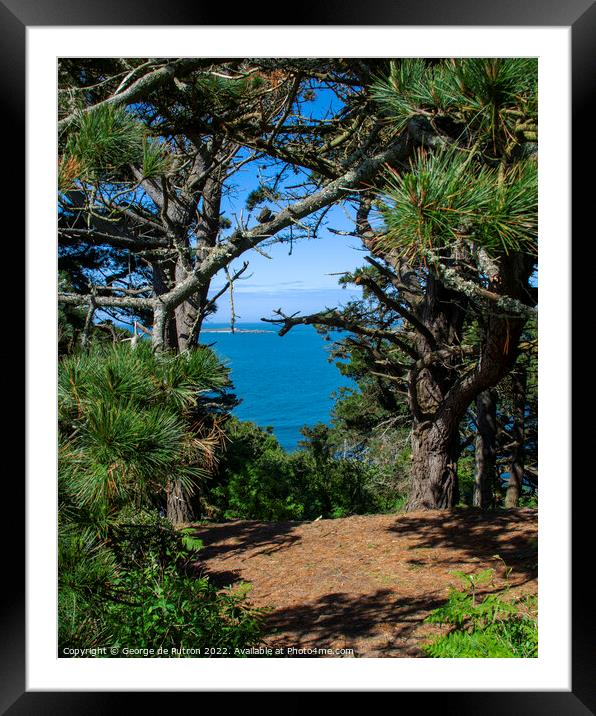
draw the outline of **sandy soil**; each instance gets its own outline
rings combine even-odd
[[[472,510],[452,512],[417,512],[394,515],[354,516],[342,519],[307,522],[266,523],[250,521],[236,521],[197,527],[196,534],[206,545],[201,552],[201,568],[218,586],[235,585],[244,580],[253,586],[247,598],[254,606],[271,608],[266,618],[267,646],[302,649],[353,649],[347,656],[370,657],[423,657],[420,646],[444,627],[422,623],[430,611],[445,602],[450,587],[461,584],[452,571],[476,572],[491,566],[495,571],[494,582],[483,590],[487,592],[504,587],[507,566],[512,596],[537,592],[537,511],[526,509],[489,515]]]

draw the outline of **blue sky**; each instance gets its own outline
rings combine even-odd
[[[303,239],[293,243],[291,254],[289,244],[277,244],[267,247],[266,253],[271,256],[270,260],[253,250],[247,253],[232,265],[231,272],[241,267],[243,259],[249,261],[249,267],[242,278],[235,283],[234,298],[238,322],[252,322],[271,315],[273,310],[281,308],[288,313],[299,311],[308,313],[339,305],[361,294],[357,288],[342,288],[338,286],[338,273],[353,270],[364,263],[364,254],[357,238],[335,235],[323,228],[318,239]],[[210,322],[224,322],[230,319],[229,298],[227,294],[218,299],[218,313],[209,318]],[[341,231],[351,228],[347,219],[340,209],[336,209],[328,215],[328,225]],[[224,285],[226,277],[219,273],[212,282],[212,294]]]
[[[361,294],[357,288],[342,288],[338,286],[338,273],[352,270],[363,264],[364,252],[357,238],[332,234],[327,227],[342,231],[351,231],[355,228],[349,210],[336,206],[327,213],[317,239],[306,238],[293,242],[291,253],[289,244],[272,244],[264,249],[271,260],[253,250],[245,254],[229,268],[231,273],[240,268],[246,259],[250,264],[242,279],[235,282],[234,299],[238,322],[253,322],[272,315],[273,310],[280,308],[289,314],[298,311],[309,313],[340,305]],[[234,223],[242,210],[245,220],[248,213],[245,207],[247,194],[258,186],[258,162],[245,165],[232,179],[233,188],[222,201],[222,211]],[[330,91],[318,89],[316,100],[302,104],[301,113],[317,119],[342,108],[339,101]],[[230,321],[229,297],[227,293],[218,300],[218,312],[208,319],[210,323]],[[211,296],[225,284],[225,276],[222,271],[212,281]],[[285,184],[299,183],[306,177],[290,175]],[[254,217],[248,227],[255,226]],[[271,205],[273,212],[280,209]],[[258,213],[260,206],[253,213]]]
[[[349,207],[334,206],[327,213],[319,228],[317,238],[300,238],[290,243],[263,242],[262,249],[271,259],[254,250],[245,253],[228,267],[232,275],[246,260],[250,264],[241,279],[234,283],[234,298],[236,318],[239,323],[254,323],[265,317],[272,317],[274,310],[280,308],[287,313],[299,312],[306,314],[341,305],[362,294],[356,287],[341,288],[338,283],[340,273],[353,270],[364,263],[364,252],[358,238],[333,234],[328,227],[341,231],[354,231],[354,224]],[[226,183],[221,209],[223,215],[232,222],[231,228],[223,232],[222,238],[234,231],[241,216],[249,229],[258,224],[256,217],[263,205],[259,205],[250,213],[245,205],[249,193],[259,187],[260,179],[275,176],[283,163],[261,158],[243,165]],[[331,90],[317,87],[315,98],[301,103],[300,112],[302,117],[313,121],[327,118],[341,110],[342,104]],[[217,302],[218,311],[208,319],[208,323],[226,323],[230,321],[230,300],[227,292]],[[280,184],[280,190],[308,181],[309,172],[288,170]],[[227,281],[223,270],[211,280],[210,296],[218,292]],[[275,213],[288,205],[285,200],[280,204],[264,202]],[[248,150],[242,148],[236,158],[242,160],[249,156]],[[304,190],[298,189],[295,193],[297,199]],[[296,228],[294,234],[306,232]],[[287,231],[279,233],[282,237],[288,235]]]

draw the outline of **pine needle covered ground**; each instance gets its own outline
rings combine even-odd
[[[494,570],[494,580],[478,589],[479,596],[500,590],[508,583],[511,597],[537,593],[537,510],[524,509],[500,513],[483,513],[472,510],[451,512],[413,512],[394,515],[352,516],[344,519],[277,523],[238,521],[197,527],[196,535],[202,540],[201,567],[219,586],[248,582],[253,586],[247,598],[256,607],[270,607],[266,623],[266,646],[288,649],[353,649],[347,656],[366,657],[422,657],[421,645],[445,631],[445,627],[423,622],[428,613],[446,602],[451,588],[462,586],[454,572],[476,573],[489,568]]]

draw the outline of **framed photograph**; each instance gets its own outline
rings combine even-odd
[[[592,615],[582,583],[581,544],[588,544],[589,500],[571,502],[571,121],[579,167],[590,154],[587,103],[593,92],[595,8],[586,0],[557,8],[470,6],[453,0],[428,12],[411,3],[359,7],[305,9],[299,25],[278,26],[241,12],[229,26],[221,14],[171,3],[165,8],[5,1],[0,5],[5,137],[26,134],[27,360],[27,477],[16,499],[26,498],[26,552],[18,554],[3,609],[3,713],[81,711],[103,713],[114,708],[123,691],[396,691],[464,713],[595,713]],[[131,402],[135,390],[142,396],[145,461],[135,457],[131,504],[142,504],[142,488],[163,473],[164,500],[154,506],[178,528],[189,551],[200,539],[207,575],[217,588],[201,601],[234,619],[240,636],[234,648],[214,626],[215,645],[197,656],[250,658],[165,658],[190,654],[126,650],[131,621],[120,608],[133,593],[147,605],[154,597],[127,567],[133,531],[113,549],[129,518],[110,524],[110,555],[86,547],[72,510],[92,514],[97,531],[115,502],[96,508],[113,484],[114,459],[100,464],[96,447],[112,420],[116,436],[141,433]],[[324,431],[331,404],[305,422],[324,426],[299,433],[296,420],[256,434],[241,421],[254,420],[260,402],[307,353],[306,340],[334,339],[342,331],[347,380],[357,381],[359,362],[370,356],[378,380],[399,384],[410,426],[406,431],[385,420],[391,439],[408,442],[408,509],[396,528],[381,487],[354,502],[361,475],[347,474],[351,444]],[[209,504],[190,503],[196,462],[217,449],[218,411],[234,404],[214,366],[202,392],[209,396],[209,422],[186,394],[180,366],[162,361],[155,403],[149,405],[142,372],[151,355],[188,355],[200,332],[205,355],[232,356],[239,338],[256,346],[249,362],[274,356],[260,384],[254,364],[234,376],[236,393],[251,394],[252,410],[236,412],[243,442],[277,440],[284,456],[306,441],[309,458],[283,468],[307,482],[311,503],[272,490],[251,513],[245,473],[230,492],[221,487]],[[489,506],[478,475],[483,415],[490,421],[489,389],[508,373],[480,381],[492,349],[503,363],[524,343],[529,371],[508,382],[503,430],[515,444],[515,411],[538,431],[530,474],[544,473],[536,554],[534,502],[508,523],[502,509],[491,522],[481,522],[477,509]],[[517,636],[518,652],[498,635],[485,653],[456,651],[444,641],[446,598],[431,601],[432,555],[436,549],[467,584],[460,598],[489,609],[495,574],[531,612],[538,576],[538,636]],[[75,342],[88,347],[93,330],[103,332],[102,345],[123,344],[136,362],[124,368],[126,402],[119,416],[88,418],[98,428],[85,439],[79,390],[93,390],[83,359],[71,367],[58,414],[56,343],[65,357]],[[68,608],[59,613],[57,533],[73,528],[70,550],[73,605],[85,579],[112,586],[110,615]],[[433,277],[450,296],[432,308],[464,300],[500,309],[441,334],[420,306]],[[505,64],[515,101],[488,124],[466,85],[469,61],[492,88],[498,62]],[[251,635],[259,619],[243,605],[242,581],[250,581],[238,543],[258,554],[261,581],[253,594],[256,607],[275,602],[276,635],[258,643]],[[456,414],[457,457],[446,451],[434,484],[426,432],[439,407],[441,416]],[[314,476],[331,444],[344,461],[332,478],[351,490],[351,503],[317,491]],[[283,568],[308,573],[312,599],[283,601]],[[464,455],[471,464],[467,516],[450,524],[463,482],[449,472]],[[361,516],[388,519],[383,545],[365,533],[331,526]],[[57,496],[58,419],[73,414],[73,426],[59,454],[74,476]],[[381,117],[360,113],[355,92],[366,76]],[[285,415],[313,402],[306,378],[285,400]],[[352,556],[332,579],[321,568],[344,540]],[[422,652],[418,629],[428,615],[437,617],[429,632],[442,646]],[[357,567],[371,579],[364,599],[348,576]],[[586,184],[576,180],[573,207],[589,207]],[[377,202],[372,178],[385,171],[386,203]],[[515,460],[507,454],[506,480],[493,487],[514,486]],[[142,103],[148,87],[165,88],[150,110]],[[524,293],[500,290],[526,270]],[[528,409],[528,375],[537,377],[539,392]],[[102,619],[120,639],[106,645],[101,638]],[[292,350],[263,349],[263,341],[287,340]],[[343,404],[350,426],[363,407]],[[221,602],[221,589],[233,580],[241,586]],[[520,476],[518,499],[536,486]],[[405,259],[392,266],[385,258],[398,247]],[[435,191],[434,205],[407,204]],[[354,628],[333,633],[338,614]],[[181,618],[188,630],[199,616],[188,610]],[[180,428],[174,412],[181,410],[192,431]],[[56,216],[56,191],[69,195]],[[372,252],[362,269],[360,241]],[[56,230],[61,238],[60,281],[56,252]],[[333,207],[349,193],[351,203],[335,213]],[[58,636],[66,612],[74,625]],[[154,610],[176,610],[159,597]],[[185,467],[170,480],[172,460]],[[415,286],[405,269],[419,266]],[[473,427],[467,438],[459,425],[467,419]],[[17,195],[18,172],[6,190]],[[156,434],[175,456],[166,459]],[[418,511],[432,509],[432,526]],[[14,575],[25,574],[25,594]],[[497,216],[492,224],[469,217]],[[67,515],[58,527],[58,503]],[[367,555],[387,551],[385,562]],[[403,630],[391,631],[396,613]],[[112,551],[121,562],[111,573]],[[530,217],[538,196],[537,224]],[[468,612],[462,639],[471,632]]]

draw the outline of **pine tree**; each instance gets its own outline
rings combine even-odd
[[[60,305],[85,306],[90,316],[107,314],[112,321],[137,321],[152,337],[154,349],[184,351],[196,345],[203,320],[215,309],[215,301],[247,270],[247,263],[233,271],[231,264],[253,248],[272,242],[315,236],[327,208],[376,175],[384,163],[404,153],[401,140],[384,142],[362,99],[361,89],[379,63],[332,60],[271,60],[145,59],[62,59],[59,70],[59,240],[61,269],[70,275],[73,290],[59,292]],[[245,211],[224,215],[224,198],[234,193],[238,172],[251,164],[256,177]],[[340,110],[305,122],[302,113],[321,89],[335,93]],[[227,271],[227,285],[213,297],[209,293],[212,278],[220,271]],[[287,175],[300,174],[300,182],[287,181]]]
[[[385,177],[359,199],[355,231],[370,252],[367,268],[344,278],[366,289],[363,301],[308,316],[285,316],[281,311],[274,321],[282,324],[282,334],[301,322],[345,330],[353,335],[344,343],[350,351],[350,343],[368,358],[370,372],[384,381],[387,390],[405,398],[412,418],[412,483],[408,509],[451,508],[458,503],[457,464],[461,449],[460,424],[472,401],[501,381],[515,365],[526,320],[535,316],[536,291],[531,282],[537,259],[537,67],[532,59],[472,59],[468,60],[403,60],[394,62],[387,76],[378,78],[371,91],[384,118],[385,132],[406,138],[412,152],[406,160],[387,167]],[[472,324],[477,325],[479,340],[470,340]]]
[[[95,345],[87,352],[80,352],[61,360],[59,374],[59,425],[60,429],[59,484],[61,508],[66,515],[83,514],[85,524],[93,525],[98,535],[104,535],[121,509],[132,504],[139,508],[165,509],[172,523],[190,521],[190,498],[215,464],[224,436],[212,393],[224,394],[229,385],[228,371],[208,348],[201,348],[189,353],[155,357],[147,341],[141,341],[133,351],[126,345]],[[208,408],[204,405],[206,395],[210,395]]]

